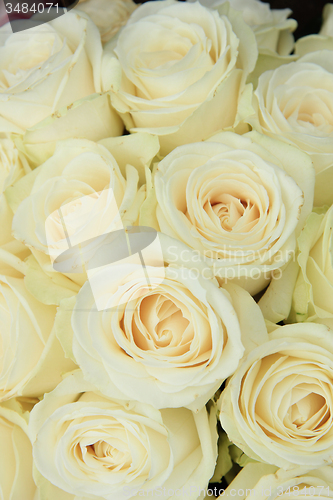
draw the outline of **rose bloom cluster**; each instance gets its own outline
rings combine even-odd
[[[0,51],[0,500],[124,500],[146,497],[206,499],[217,494],[227,498],[265,500],[300,498],[333,498],[333,4],[326,4],[321,31],[294,41],[297,24],[290,9],[274,9],[259,0],[156,0],[137,5],[130,0],[81,0],[65,13],[37,13],[19,25],[9,24],[1,11]]]

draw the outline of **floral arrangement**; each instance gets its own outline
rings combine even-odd
[[[297,24],[289,9],[275,10],[259,0],[150,1],[138,6],[130,0],[86,0],[48,22],[41,12],[25,22],[28,29],[15,32],[7,22],[0,29],[0,476],[1,500],[122,500],[145,497],[200,499],[213,497],[259,500],[300,497],[332,498],[333,480],[333,4],[326,4],[320,33],[293,40]]]

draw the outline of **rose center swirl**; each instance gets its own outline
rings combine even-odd
[[[114,339],[127,355],[148,366],[164,365],[181,366],[196,366],[208,363],[212,350],[212,330],[208,319],[209,311],[186,287],[181,286],[176,288],[172,280],[166,279],[162,286],[153,292],[149,291],[144,295],[128,303],[119,313],[118,319],[111,326]]]
[[[233,180],[231,174],[222,171],[213,179],[205,179],[205,173],[199,177],[193,186],[195,198],[193,203],[188,202],[187,207],[186,216],[203,236],[210,239],[214,234],[229,233],[246,235],[255,229],[264,211],[261,205],[261,199],[257,192],[258,188],[249,177],[243,174],[237,175],[233,174]],[[186,194],[193,199],[193,192]]]
[[[87,453],[97,460],[98,460],[108,468],[113,469],[116,467],[119,468],[119,465],[122,464],[121,468],[126,468],[130,466],[131,460],[130,454],[127,449],[127,451],[120,450],[114,447],[109,443],[100,440],[90,445],[86,446]]]
[[[189,314],[182,304],[182,308],[177,305],[167,296],[160,294],[154,294],[143,298],[133,320],[133,338],[137,346],[144,350],[153,350],[168,347],[179,347],[183,344],[183,347],[188,347],[188,343],[193,337],[193,328],[190,324],[190,321],[184,316]]]
[[[258,208],[249,200],[243,200],[227,193],[223,193],[207,201],[203,208],[209,217],[214,221],[214,215],[219,220],[221,228],[222,228],[226,231],[245,232],[249,231],[257,221],[259,214]]]
[[[253,371],[249,371],[245,377],[240,400],[240,404],[243,414],[247,406],[251,412],[253,424],[255,421],[267,436],[277,441],[289,439],[293,441],[316,441],[332,429],[333,422],[331,410],[333,402],[333,395],[331,379],[323,366],[301,362],[296,357],[290,356],[270,355],[262,359],[260,363],[256,364],[256,376]],[[252,402],[253,406],[248,407],[246,392],[249,387],[251,383],[251,391],[257,395]]]
[[[98,425],[94,428],[85,431],[81,434],[75,436],[72,445],[73,455],[80,467],[83,471],[92,470],[107,470],[115,472],[126,471],[131,468],[133,461],[131,447],[128,441],[131,437],[119,423],[115,422],[111,427]],[[132,446],[139,447],[145,457],[144,446],[132,436]]]

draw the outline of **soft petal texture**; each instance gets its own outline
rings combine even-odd
[[[154,178],[157,204],[156,217],[161,231],[186,243],[202,256],[213,269],[216,276],[222,280],[234,279],[252,294],[258,293],[269,283],[273,272],[286,264],[295,252],[296,242],[295,234],[299,233],[312,207],[314,184],[314,171],[309,157],[295,148],[252,131],[241,136],[231,132],[222,132],[204,142],[178,147],[158,164]]]
[[[253,69],[258,55],[253,33],[241,18],[241,14],[231,9],[229,4],[222,6],[220,12],[207,9],[198,2],[191,4],[168,1],[148,2],[136,9],[115,41],[105,45],[102,68],[103,91],[111,91],[112,104],[119,113],[130,132],[145,131],[158,135],[162,154],[166,154],[178,145],[203,139],[224,128],[236,125],[242,95],[248,88],[245,84],[246,77]]]
[[[317,498],[321,500],[331,498],[333,485],[332,474],[332,466],[326,466],[315,469],[307,467],[298,467],[288,471],[283,470],[271,465],[255,463],[246,465],[228,487],[224,493],[223,498],[229,498],[233,497],[238,500],[243,500],[251,498],[254,500],[264,500],[269,499],[274,500],[280,498],[285,500],[291,497],[297,497],[313,499]]]
[[[36,491],[36,486],[33,479],[33,466],[32,447],[28,435],[28,413],[23,411],[18,401],[13,399],[6,404],[0,404],[0,439],[1,443],[0,454],[0,498],[4,500],[34,500]]]
[[[291,310],[293,293],[299,271],[296,252],[287,265],[284,268],[276,270],[277,276],[273,276],[272,280],[264,294],[259,301],[259,306],[266,320],[271,322],[274,324],[284,320],[289,316]]]
[[[325,319],[333,319],[333,313],[333,204],[329,209],[325,208],[317,210],[310,214],[307,220],[304,228],[298,239],[299,252],[298,263],[300,268],[297,281],[293,293],[293,298],[291,319],[294,321],[317,321],[318,318]]]
[[[296,60],[300,57],[294,53],[290,55],[286,56],[282,56],[278,54],[273,53],[267,50],[262,50],[259,54],[254,70],[252,71],[247,80],[247,83],[252,83],[254,88],[256,88],[258,84],[258,80],[261,75],[265,72],[269,70],[274,70],[282,65],[287,64]],[[256,109],[256,102],[252,102],[254,109]],[[250,112],[249,114],[246,116],[250,116]]]
[[[81,0],[76,8],[87,13],[91,18],[100,31],[102,42],[105,43],[112,38],[127,21],[130,15],[135,9],[138,6],[131,0]]]
[[[6,192],[9,202],[15,213],[13,224],[13,235],[29,247],[45,273],[51,277],[54,270],[52,263],[62,252],[68,249],[68,237],[72,246],[108,232],[120,215],[123,224],[130,225],[136,222],[139,216],[140,207],[145,197],[145,187],[138,186],[145,165],[149,165],[158,150],[157,139],[145,134],[141,134],[136,138],[129,137],[104,139],[103,145],[86,140],[71,140],[59,142],[54,153],[46,162],[19,181]],[[75,272],[75,268],[72,272],[68,271],[66,275],[72,282],[82,285],[86,278],[85,272]],[[139,153],[141,146],[145,147],[145,153]]]
[[[55,315],[55,307],[45,305],[37,301],[26,289],[22,275],[18,274],[14,277],[6,269],[7,275],[0,275],[0,326],[0,400],[3,401],[16,396],[22,396],[37,397],[54,388],[60,380],[63,373],[75,367],[74,363],[70,360],[66,360],[61,346],[55,334],[53,327]],[[17,270],[20,259],[17,258],[16,266]],[[8,261],[7,266],[12,262]],[[24,267],[22,262],[22,272]]]
[[[33,291],[38,289],[37,298],[45,298],[50,291],[42,293],[43,283],[41,279],[42,271],[37,276],[37,281],[33,280],[32,288],[26,281],[30,271],[29,262],[33,258],[27,247],[12,237],[11,230],[13,214],[3,194],[0,198],[1,235],[0,240],[0,282],[2,306],[0,310],[1,321],[0,336],[0,354],[1,378],[0,399],[4,400],[17,395],[40,396],[46,391],[53,389],[61,379],[61,374],[76,366],[71,362],[66,360],[61,346],[52,328],[55,314],[55,307],[46,307],[37,300]],[[55,304],[53,300],[46,303]]]
[[[18,277],[22,277],[26,270],[26,266],[23,260],[30,255],[29,249],[22,243],[14,239],[12,235],[12,223],[14,214],[10,207],[4,194],[0,194],[0,218],[1,222],[0,241],[0,275],[4,274],[8,276]]]
[[[107,398],[96,391],[94,387],[83,380],[81,372],[77,371],[68,375],[62,383],[52,392],[46,395],[43,401],[36,405],[31,414],[29,428],[33,444],[35,464],[40,473],[56,487],[75,496],[76,500],[97,499],[114,499],[139,498],[153,488],[192,488],[189,498],[194,500],[198,499],[198,491],[207,487],[208,482],[213,473],[217,454],[217,442],[216,419],[213,411],[209,414],[206,408],[195,414],[185,408],[156,410],[149,405],[128,401],[122,401]],[[42,500],[49,497],[41,496]],[[53,487],[49,485],[51,492]]]
[[[22,243],[13,238],[12,231],[13,212],[10,207],[3,191],[13,184],[31,170],[25,158],[19,152],[12,140],[5,138],[1,138],[0,141],[0,232],[0,275],[4,274],[15,277],[22,277],[22,272],[25,267],[23,261],[30,253],[29,249]]]
[[[162,247],[168,246],[169,259],[165,256],[166,267],[146,266],[144,274],[140,265],[118,264],[103,269],[98,275],[99,293],[103,296],[106,306],[104,311],[96,311],[95,299],[88,281],[79,291],[71,318],[73,333],[73,353],[86,378],[103,392],[111,397],[134,399],[160,408],[184,406],[196,411],[200,410],[214,394],[224,380],[234,372],[244,352],[267,340],[267,332],[260,310],[248,293],[236,285],[219,287],[217,281],[209,277],[211,271],[207,266],[201,269],[196,255],[188,247],[183,249],[176,240],[166,238]],[[57,323],[58,335],[70,357],[71,351],[66,340],[67,323],[70,318],[65,304],[60,310]],[[249,316],[257,328],[251,328],[248,321]],[[184,264],[176,264],[179,255]],[[145,276],[149,275],[149,288]],[[246,318],[243,312],[246,304]]]
[[[5,138],[0,138],[0,194],[4,192],[7,187],[15,183],[19,179],[26,173],[30,172],[30,167],[24,159],[20,154],[13,141],[9,139]]]
[[[268,50],[272,53],[276,53],[283,56],[290,54],[293,48],[294,40],[292,33],[297,27],[297,22],[293,19],[287,19],[292,13],[290,9],[270,9],[270,5],[259,0],[201,0],[200,3],[205,6],[218,10],[219,6],[228,1],[233,9],[242,12],[243,18],[246,24],[252,28],[255,34],[259,50],[259,52]]]
[[[28,291],[38,300],[44,304],[49,305],[59,305],[62,300],[70,298],[76,295],[80,288],[80,286],[61,273],[45,272],[37,262],[34,256],[30,255],[25,262],[26,266],[25,275],[25,285]]]
[[[116,116],[114,120],[110,119],[110,113],[116,113],[111,108],[110,97],[106,94],[92,94],[58,110],[38,124],[26,130],[21,142],[20,148],[27,157],[32,167],[39,166],[52,156],[55,152],[56,146],[59,141],[73,138],[86,139],[96,142],[103,139],[115,136],[121,136],[123,129],[123,125],[119,117]]]
[[[258,117],[248,119],[252,126],[263,133],[294,145],[310,155],[316,171],[316,185],[314,201],[315,206],[320,206],[324,204],[331,204],[333,200],[331,187],[333,179],[333,51],[333,38],[312,35],[299,40],[296,45],[295,53],[303,56],[295,62],[283,65],[274,70],[266,71],[260,76],[255,94],[255,103],[258,108]]]
[[[284,325],[269,334],[270,340],[252,351],[242,362],[222,393],[220,418],[223,429],[227,432],[229,439],[245,452],[251,458],[290,470],[296,466],[318,467],[332,463],[333,427],[333,331],[323,325],[312,323]]]
[[[24,31],[12,34],[5,25],[0,30],[0,52],[1,56],[0,73],[0,106],[1,128],[11,131],[23,131],[33,126],[65,106],[71,106],[73,102],[95,93],[101,92],[101,72],[102,46],[98,30],[88,16],[81,12],[71,11],[52,21]],[[117,135],[122,128],[113,109],[109,108],[109,119],[113,126],[113,135]]]

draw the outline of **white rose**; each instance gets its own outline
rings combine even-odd
[[[33,479],[33,467],[32,446],[28,436],[28,420],[29,414],[23,410],[20,404],[17,400],[13,399],[11,401],[0,405],[0,438],[1,442],[0,455],[0,495],[3,500],[11,499],[15,500],[17,499],[34,500],[36,491],[36,486]]]
[[[133,14],[115,41],[111,41],[104,47],[103,74],[103,90],[111,90],[112,102],[130,132],[145,131],[158,135],[162,154],[166,154],[178,145],[203,139],[224,128],[234,126],[246,115],[253,112],[251,105],[251,86],[245,86],[246,77],[253,70],[257,57],[257,45],[252,31],[242,20],[241,14],[234,11],[226,4],[220,7],[220,13],[205,8],[197,2],[193,4],[169,0],[143,3]]]
[[[26,159],[19,151],[12,140],[1,137],[0,140],[0,219],[1,223],[0,240],[0,274],[8,273],[12,276],[20,276],[21,260],[26,258],[31,253],[26,246],[22,243],[14,239],[12,235],[12,227],[13,213],[7,201],[4,191],[25,175],[31,171]],[[19,270],[18,274],[11,264],[18,265]]]
[[[138,498],[160,490],[163,498],[174,498],[171,492],[184,487],[189,493],[188,500],[195,500],[200,497],[214,471],[217,452],[216,418],[213,411],[209,414],[204,407],[197,415],[184,408],[157,410],[150,406],[132,401],[125,402],[107,398],[95,390],[94,386],[84,381],[81,372],[75,372],[66,377],[52,393],[45,395],[44,400],[35,406],[31,414],[29,428],[32,440],[35,463],[40,473],[49,480],[47,496],[40,496],[48,500],[63,498],[60,489],[70,493],[66,498],[87,499],[125,500],[129,498]]]
[[[11,232],[12,225],[13,213],[9,206],[4,193],[0,193],[0,217],[2,225],[0,236],[0,246],[6,245],[13,240]]]
[[[83,13],[71,11],[48,23],[14,34],[6,25],[0,28],[0,46],[2,61],[1,72],[0,105],[0,130],[5,131],[22,132],[26,129],[31,127],[66,106],[72,107],[73,102],[93,94],[101,92],[101,72],[102,46],[98,30],[89,17]],[[113,124],[114,135],[121,133],[122,128],[116,113],[109,106],[109,119]]]
[[[80,100],[76,101],[72,105],[62,108],[34,126],[26,130],[20,145],[22,152],[27,158],[32,168],[39,166],[53,155],[59,141],[75,138],[80,139],[86,139],[96,142],[110,137],[121,136],[124,127],[119,117],[117,117],[118,124],[116,127],[114,121],[110,114],[115,112],[111,110],[110,97],[106,94],[93,94]]]
[[[214,270],[215,275],[222,279],[236,279],[252,294],[259,292],[268,284],[273,272],[280,269],[293,255],[296,245],[295,234],[300,231],[312,206],[314,179],[313,169],[309,157],[296,149],[252,131],[242,136],[229,132],[223,132],[204,142],[178,147],[159,163],[154,179],[157,203],[156,214],[160,230],[184,242],[206,258]]]
[[[136,4],[131,0],[81,0],[77,6],[77,9],[84,11],[88,14],[99,29],[101,36],[102,42],[105,43],[112,38],[127,21],[132,12],[137,8]]]
[[[46,272],[51,273],[55,270],[51,264],[60,253],[68,248],[68,235],[74,244],[82,242],[109,231],[119,210],[123,222],[129,224],[135,223],[138,218],[141,204],[145,197],[145,187],[138,188],[139,177],[143,177],[144,165],[148,164],[158,151],[158,140],[146,134],[141,134],[136,137],[130,136],[112,139],[107,139],[100,144],[85,140],[71,140],[59,142],[53,156],[8,190],[8,198],[15,212],[13,223],[13,232],[15,237],[27,245]],[[86,275],[69,273],[72,280],[82,284]],[[145,147],[145,153],[139,153],[141,147]]]
[[[1,223],[0,240],[0,274],[17,278],[21,278],[26,270],[26,267],[23,261],[30,255],[29,249],[22,243],[13,238],[12,231],[13,212],[8,203],[5,194],[0,190],[0,219]],[[0,139],[0,184],[2,176],[3,188],[11,184],[24,175],[24,169],[16,149],[12,141],[5,139]],[[28,171],[29,167],[24,163]]]
[[[55,307],[42,304],[31,295],[26,288],[22,274],[25,272],[26,266],[17,256],[0,250],[0,269],[4,274],[0,275],[0,322],[1,326],[0,337],[1,352],[0,361],[0,401],[19,396],[37,397],[45,392],[53,389],[61,379],[62,373],[75,367],[73,362],[65,358],[64,353],[54,331]],[[15,271],[14,276],[10,270],[10,266]]]
[[[324,466],[317,469],[313,469],[308,467],[297,467],[289,471],[283,470],[271,465],[259,463],[253,463],[245,466],[231,483],[220,498],[234,498],[238,500],[252,499],[253,500],[274,500],[280,498],[285,500],[296,497],[305,498],[312,500],[316,499],[322,500],[331,498],[333,485],[332,476],[332,466]]]
[[[205,405],[226,378],[234,372],[244,352],[244,348],[248,349],[267,339],[267,333],[260,310],[248,293],[239,287],[228,285],[221,289],[212,277],[211,270],[199,263],[196,255],[187,247],[170,238],[159,234],[167,268],[146,266],[144,274],[140,265],[119,265],[101,270],[98,276],[101,292],[104,296],[107,309],[97,312],[95,302],[88,281],[79,291],[71,318],[73,333],[73,353],[86,378],[103,392],[111,397],[134,399],[159,408],[184,406],[197,411]],[[64,349],[70,328],[63,322],[62,327]],[[244,316],[256,322],[256,330],[252,332]],[[175,257],[181,262],[178,266],[175,262]],[[149,276],[149,288],[145,275]],[[187,262],[184,267],[182,260]]]
[[[170,263],[168,268],[147,266],[143,274],[141,266],[130,264],[113,266],[96,272],[94,277],[106,310],[97,312],[95,296],[91,292],[94,287],[91,282],[84,284],[76,299],[61,304],[57,317],[57,334],[67,355],[77,361],[88,380],[95,384],[101,391],[111,397],[136,399],[158,407],[186,406],[194,410],[201,409],[227,376],[234,371],[245,349],[249,350],[267,339],[267,331],[260,311],[249,294],[239,287],[228,285],[221,289],[211,279],[211,270],[193,254],[188,247],[160,234],[165,262]],[[252,330],[246,321],[249,314],[257,326]],[[73,341],[70,340],[71,321],[73,329]],[[184,258],[188,267],[182,267]],[[148,288],[146,274],[150,280]]]
[[[12,140],[5,138],[0,138],[0,194],[9,186],[15,183],[19,179],[26,173],[28,173],[30,169],[27,163],[19,152]]]
[[[242,12],[243,18],[246,24],[252,28],[256,37],[259,51],[269,51],[284,56],[289,55],[293,48],[294,44],[294,39],[292,33],[297,27],[297,22],[293,19],[286,19],[293,13],[289,8],[285,9],[271,9],[269,4],[258,0],[201,0],[202,5],[215,9],[224,3],[228,1],[232,8]]]
[[[22,277],[22,261],[30,255],[29,249],[22,243],[14,239],[12,235],[12,229],[13,213],[9,206],[4,193],[0,194],[0,218],[1,222],[0,241],[0,275],[4,274],[13,276],[14,277]]]
[[[312,323],[284,325],[269,334],[270,340],[252,351],[242,362],[222,393],[220,418],[223,429],[227,432],[229,439],[245,452],[251,458],[287,469],[300,465],[311,467],[318,467],[332,463],[333,428],[332,423],[333,401],[333,331],[323,325]]]
[[[258,107],[258,122],[255,118],[249,120],[254,127],[263,133],[297,146],[311,156],[316,172],[316,185],[314,202],[315,206],[333,203],[331,186],[333,179],[333,71],[331,63],[333,52],[326,47],[321,50],[313,44],[313,37],[305,37],[310,39],[296,45],[296,53],[303,56],[298,61],[283,65],[274,70],[264,72],[259,78],[258,86],[255,92],[255,97]],[[312,47],[311,52],[304,55],[310,43]],[[333,51],[333,38],[330,43]]]
[[[329,209],[325,208],[316,210],[309,215],[303,230],[298,239],[299,254],[298,261],[300,268],[295,288],[293,293],[292,312],[295,321],[316,321],[320,319],[333,321],[333,257],[332,238],[333,216],[333,204]]]

